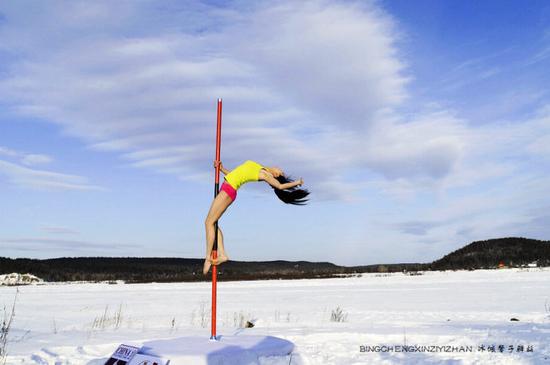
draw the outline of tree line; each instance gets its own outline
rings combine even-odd
[[[500,262],[509,267],[520,267],[535,262],[540,266],[550,266],[550,241],[543,241],[524,238],[510,237],[474,242],[430,263],[401,263],[354,266],[341,266],[326,262],[288,261],[230,261],[220,266],[218,270],[219,281],[242,280],[322,278],[346,276],[364,273],[406,272],[413,273],[428,270],[467,270],[497,268]],[[210,275],[204,276],[202,272],[203,259],[171,258],[160,257],[152,258],[126,257],[67,257],[48,259],[31,259],[21,258],[15,259],[0,257],[0,274],[16,272],[21,273],[30,273],[48,282],[85,281],[111,281],[122,280],[129,283],[197,281],[210,281]]]

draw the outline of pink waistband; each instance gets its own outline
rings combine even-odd
[[[232,200],[233,202],[236,198],[237,194],[237,192],[229,183],[225,182],[224,182],[221,187],[221,191],[223,191],[227,193]]]

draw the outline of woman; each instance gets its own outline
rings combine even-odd
[[[221,188],[219,193],[212,203],[205,222],[206,232],[206,257],[203,268],[203,274],[207,274],[212,264],[215,265],[221,264],[229,259],[224,249],[223,240],[223,234],[218,226],[218,256],[215,260],[211,257],[214,240],[215,230],[215,222],[219,220],[227,208],[236,199],[237,191],[243,184],[254,181],[264,181],[273,187],[275,194],[284,202],[288,204],[304,205],[310,192],[305,189],[298,189],[295,187],[303,185],[303,179],[292,181],[284,175],[283,171],[277,167],[266,167],[250,160],[248,160],[231,171],[225,169],[222,163],[215,161],[214,164],[215,169],[219,165],[220,170],[225,176],[225,180]]]

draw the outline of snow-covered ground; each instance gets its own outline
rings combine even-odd
[[[24,274],[14,273],[4,274],[0,275],[0,286],[5,285],[9,286],[12,285],[17,285],[38,284],[42,284],[43,280],[33,275],[28,273]]]
[[[427,272],[420,276],[367,274],[357,278],[239,282],[219,282],[218,333],[224,335],[271,335],[290,340],[296,345],[291,364],[472,364],[529,364],[550,363],[550,269],[507,269],[451,272]],[[120,343],[138,346],[147,341],[186,336],[208,337],[210,333],[209,315],[211,287],[208,283],[125,284],[80,284],[35,285],[20,286],[8,346],[8,364],[102,364]],[[0,308],[10,309],[17,287],[0,287]],[[343,322],[331,321],[331,314],[338,308],[342,309]],[[379,352],[364,352],[369,346],[388,346]],[[255,328],[238,329],[247,319],[255,323]],[[453,350],[452,345],[456,349],[472,347],[472,352],[444,352]],[[407,344],[418,352],[401,352]],[[495,345],[495,353],[487,350],[490,345]],[[418,346],[429,346],[421,353]]]

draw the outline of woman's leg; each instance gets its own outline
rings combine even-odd
[[[231,198],[222,190],[213,201],[205,221],[206,237],[206,256],[205,261],[203,267],[203,272],[206,276],[210,268],[211,264],[211,255],[214,241],[215,233],[215,222],[218,221],[227,208],[232,202]]]
[[[218,224],[218,254],[216,259],[214,259],[212,263],[215,265],[218,265],[229,260],[229,259],[225,251],[223,234],[221,229]]]

